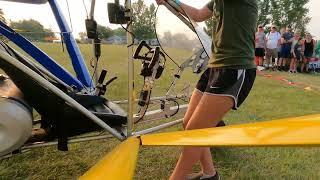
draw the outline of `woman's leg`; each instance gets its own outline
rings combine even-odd
[[[278,69],[279,71],[283,71],[282,66],[282,64],[283,58],[279,57],[278,65]]]
[[[292,58],[290,62],[290,67],[289,72],[293,72],[294,70],[294,58]]]
[[[301,73],[303,73],[306,63],[306,58],[304,57],[302,62],[301,63],[301,69],[300,67]]]
[[[258,66],[259,66],[259,57],[255,56],[255,65]]]
[[[186,127],[187,130],[208,128],[216,126],[216,125],[224,116],[234,105],[234,101],[231,97],[216,96],[204,94],[201,99],[199,103],[191,117]],[[178,162],[173,173],[170,178],[172,180],[180,180],[184,179],[187,174],[192,170],[193,165],[199,161],[202,153],[208,153],[208,148],[204,147],[185,147],[183,150]],[[213,160],[206,159],[208,162]],[[208,164],[213,164],[212,162]]]
[[[282,62],[282,66],[284,71],[286,70],[287,60],[286,58],[283,58]]]
[[[203,93],[197,89],[195,89],[190,99],[190,100],[187,111],[184,116],[183,121],[183,128],[186,129],[186,127],[194,111],[198,105],[203,95]]]
[[[267,49],[266,54],[266,61],[267,67],[268,69],[271,63],[272,65],[272,58],[271,54],[270,49]]]
[[[213,159],[212,156],[211,152],[209,147],[207,148],[205,148],[202,153],[200,157],[200,163],[203,174],[210,175],[214,175],[216,172],[212,159]]]
[[[263,58],[261,57],[259,57],[259,66],[263,66],[264,65],[263,62]]]
[[[305,61],[305,67],[307,74],[309,71],[309,58],[306,58]]]
[[[195,89],[193,93],[189,104],[188,109],[184,117],[183,124],[183,128],[186,129],[186,127],[194,111],[198,105],[203,95],[203,93],[196,89]],[[200,163],[202,170],[203,173],[206,174],[215,174],[214,167],[212,160],[212,156],[210,150],[210,148],[209,148],[201,155],[200,159]]]

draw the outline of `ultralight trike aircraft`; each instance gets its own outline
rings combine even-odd
[[[4,42],[1,42],[2,53],[4,54],[3,59],[15,58],[24,69],[17,65],[12,65],[12,60],[2,61],[1,67],[8,76],[1,76],[1,89],[3,112],[2,117],[8,121],[1,121],[7,137],[2,140],[5,145],[1,149],[1,155],[41,146],[52,145],[52,140],[57,140],[59,150],[67,150],[68,138],[86,133],[105,129],[115,137],[122,140],[131,135],[149,133],[181,122],[181,120],[172,122],[140,132],[132,132],[132,125],[144,121],[171,117],[187,107],[186,103],[181,106],[178,100],[188,101],[188,87],[184,87],[184,92],[179,94],[175,93],[176,82],[181,76],[182,71],[189,66],[196,73],[200,73],[206,66],[208,55],[199,43],[193,46],[198,48],[193,55],[181,64],[176,63],[178,68],[166,93],[163,97],[151,97],[151,92],[156,80],[160,78],[166,66],[166,56],[159,46],[151,47],[147,42],[142,40],[133,52],[134,39],[130,29],[131,20],[130,13],[117,3],[108,3],[110,22],[116,24],[123,24],[128,22],[129,27],[125,28],[128,32],[129,66],[129,90],[130,98],[126,101],[111,102],[103,97],[106,93],[108,87],[117,77],[112,78],[105,83],[107,71],[103,69],[99,77],[97,71],[98,61],[101,55],[101,43],[97,33],[97,24],[94,18],[95,1],[92,0],[90,18],[85,21],[88,37],[92,39],[95,59],[94,75],[90,76],[79,49],[59,6],[58,1],[22,1],[26,3],[32,3],[36,4],[49,3],[60,28],[63,41],[69,54],[75,72],[78,77],[74,77],[44,52],[3,22],[1,22],[0,33],[19,47],[39,63],[36,63]],[[138,100],[134,100],[133,60],[141,60],[142,66],[140,74],[145,80]],[[161,109],[149,111],[149,104],[159,102]],[[40,120],[35,121],[30,113],[35,109],[41,116]],[[103,137],[77,138],[76,142],[104,138]],[[117,104],[128,103],[128,112],[126,112]],[[192,24],[180,15],[189,28],[193,28]],[[138,103],[138,112],[134,114],[133,103]],[[40,128],[32,129],[32,124],[41,124]],[[13,108],[16,111],[8,111]],[[15,129],[14,133],[9,129]],[[92,77],[96,78],[94,82]]]
[[[193,21],[174,1],[168,0],[162,8],[158,8],[158,14],[165,11],[181,21],[184,27],[190,31],[188,35],[191,45],[175,40],[163,38],[160,32],[165,32],[159,27],[168,26],[165,20],[157,19],[157,34],[159,45],[151,46],[143,40],[136,47],[132,27],[133,15],[130,0],[126,0],[123,7],[117,0],[113,3],[108,3],[108,10],[109,22],[115,24],[126,24],[128,55],[128,100],[112,102],[104,97],[107,91],[107,87],[117,78],[112,78],[106,82],[107,70],[102,70],[99,76],[97,71],[98,61],[101,55],[101,42],[97,34],[97,23],[94,19],[95,5],[95,0],[91,1],[90,16],[85,21],[88,38],[92,40],[93,50],[95,59],[94,72],[95,80],[90,76],[81,53],[59,6],[58,0],[9,0],[7,1],[36,4],[49,4],[59,26],[62,39],[65,45],[77,77],[74,77],[53,59],[5,23],[0,21],[0,33],[34,59],[36,63],[3,41],[0,41],[0,68],[7,74],[0,77],[0,157],[6,158],[33,148],[53,145],[57,145],[59,150],[66,151],[69,143],[97,140],[112,136],[124,142],[101,161],[81,177],[81,179],[129,179],[133,177],[138,150],[140,145],[147,146],[163,145],[176,146],[267,146],[320,145],[320,139],[320,116],[316,115],[275,121],[200,130],[147,135],[156,131],[181,123],[181,119],[172,121],[140,131],[133,131],[133,125],[150,120],[155,120],[173,117],[187,108],[187,104],[180,105],[181,100],[188,101],[189,94],[186,86],[183,93],[175,93],[175,86],[185,68],[191,68],[193,72],[198,74],[205,69],[211,54],[211,39],[198,24]],[[163,75],[167,59],[175,62],[166,51],[165,46],[174,47],[177,43],[185,49],[192,48],[192,55],[181,64],[176,64],[178,68],[166,93],[163,97],[151,97],[152,90],[156,81]],[[134,60],[140,60],[142,64],[140,74],[144,80],[139,99],[135,99]],[[90,132],[105,131],[111,135],[91,135]],[[150,105],[160,103],[160,110],[150,110]],[[40,115],[40,120],[34,120],[32,113],[35,109]],[[127,111],[121,108],[120,103],[128,103]],[[34,128],[34,124],[40,124],[40,128]],[[133,107],[137,103],[138,111]]]

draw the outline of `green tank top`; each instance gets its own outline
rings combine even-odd
[[[258,11],[257,0],[212,0],[206,6],[213,12],[213,16],[216,21],[216,28],[212,35],[213,40],[212,45],[212,56],[209,62],[208,67],[220,68],[241,69],[249,69],[256,68],[254,63],[255,35],[257,24],[258,15]]]
[[[315,49],[316,57],[320,58],[320,41],[318,41]]]

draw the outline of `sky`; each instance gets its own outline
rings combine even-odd
[[[42,23],[46,28],[50,28],[55,32],[59,32],[59,29],[57,25],[48,3],[43,5],[35,5],[19,3],[9,2],[0,0],[0,6],[3,10],[7,19],[12,21],[16,21],[24,19],[34,19]],[[68,6],[66,0],[59,0],[59,4],[67,20],[71,25],[74,36],[78,37],[78,33],[85,31],[84,21],[87,15],[82,0],[68,0],[69,7],[71,18],[69,18]],[[318,0],[310,0],[310,3],[306,5],[309,9],[309,15],[312,19],[308,26],[308,30],[316,39],[320,39],[320,11],[319,13],[320,1]],[[95,18],[99,24],[109,27],[113,29],[120,27],[119,25],[111,25],[108,21],[107,3],[114,1],[112,0],[96,0]],[[183,2],[189,4],[193,6],[200,7],[204,5],[209,0],[180,0]],[[88,10],[90,10],[90,0],[83,0]],[[144,0],[148,4],[155,2],[152,0]],[[120,0],[120,4],[123,4],[124,0]]]

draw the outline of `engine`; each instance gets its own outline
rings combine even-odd
[[[17,87],[13,83],[10,79],[5,76],[0,75],[0,156],[6,155],[19,148],[27,141],[31,134],[33,117],[32,114],[32,109],[27,105],[23,99],[23,95]]]

